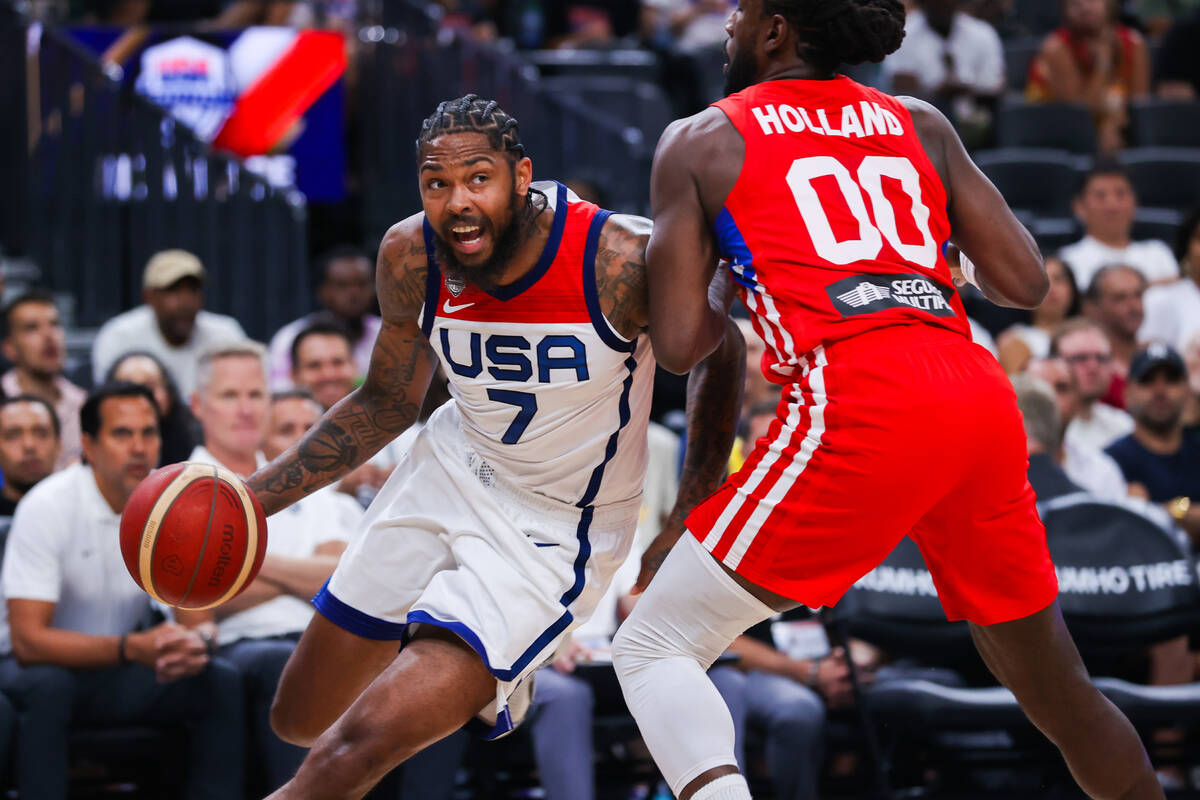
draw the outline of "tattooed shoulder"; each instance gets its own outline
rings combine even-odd
[[[385,235],[380,245],[376,273],[377,292],[383,316],[391,320],[411,319],[419,315],[426,296],[426,284],[428,266],[422,226],[424,219],[423,213],[418,213],[392,226]]]
[[[638,216],[614,214],[605,223],[600,235],[595,266],[598,291],[602,311],[616,330],[625,338],[632,339],[644,331],[648,324],[648,304],[645,274],[645,254],[652,227],[650,220]]]

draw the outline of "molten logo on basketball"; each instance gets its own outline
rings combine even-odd
[[[220,584],[226,569],[232,559],[234,532],[234,526],[228,523],[223,526],[217,562],[207,583],[211,586],[216,586]]]

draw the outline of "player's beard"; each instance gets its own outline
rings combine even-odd
[[[511,196],[508,222],[497,232],[490,218],[487,223],[492,226],[494,231],[492,252],[484,262],[473,266],[465,264],[458,259],[453,249],[439,234],[435,236],[435,252],[447,282],[461,285],[472,284],[485,291],[496,286],[496,279],[504,272],[523,241],[532,221],[532,217],[527,211],[528,201],[514,191]]]
[[[724,92],[726,96],[742,91],[756,82],[758,67],[753,51],[736,48],[725,69],[725,77]]]

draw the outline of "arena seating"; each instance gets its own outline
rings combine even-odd
[[[1071,203],[1081,171],[1086,168],[1089,159],[1073,155],[1063,150],[1040,148],[1008,147],[977,152],[973,158],[977,165],[997,187],[1014,210],[1031,213],[1039,217],[1068,217],[1071,213]]]
[[[1196,147],[1200,142],[1200,103],[1169,102],[1158,100],[1146,100],[1131,103],[1130,118],[1133,142],[1140,147]]]
[[[1143,731],[1163,724],[1200,723],[1200,684],[1164,687],[1138,685],[1124,679],[1104,676],[1120,654],[1189,633],[1200,620],[1200,593],[1195,564],[1184,541],[1157,508],[1101,501],[1083,493],[1062,497],[1041,506],[1049,547],[1060,575],[1060,609],[1100,687]],[[884,736],[884,770],[901,760],[911,770],[920,750],[915,741],[929,748],[938,768],[965,781],[981,766],[1030,764],[1053,775],[1056,756],[1034,732],[1009,691],[995,687],[950,687],[925,680],[904,680],[877,683],[862,698],[869,715]],[[906,537],[882,565],[859,582],[835,612],[852,634],[876,644],[892,655],[919,657],[922,661],[969,671],[971,646],[965,623],[947,623],[917,546]],[[945,737],[946,731],[1005,731],[1001,737]],[[905,757],[891,758],[899,750]]]
[[[1139,207],[1153,207],[1180,210],[1200,205],[1200,148],[1139,147],[1125,150],[1120,153],[1119,160],[1129,172],[1138,197]],[[1200,133],[1194,141],[1200,144]]]
[[[1000,104],[996,113],[996,142],[999,147],[1023,147],[1056,148],[1079,154],[1090,154],[1096,151],[1096,136],[1090,113],[1084,106],[1062,103],[1029,104],[1022,102],[1007,101]]]
[[[1042,38],[1037,36],[1025,36],[1004,41],[1004,51],[1007,86],[1010,95],[1015,94],[1019,96],[1024,90],[1027,82],[1030,65],[1033,59],[1040,49],[1042,42]]]

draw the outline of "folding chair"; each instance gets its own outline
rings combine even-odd
[[[1001,147],[1022,147],[1055,148],[1078,154],[1093,154],[1097,145],[1095,127],[1089,112],[1083,105],[1061,103],[1029,104],[1018,102],[1005,102],[998,107],[996,117],[997,144]]]

